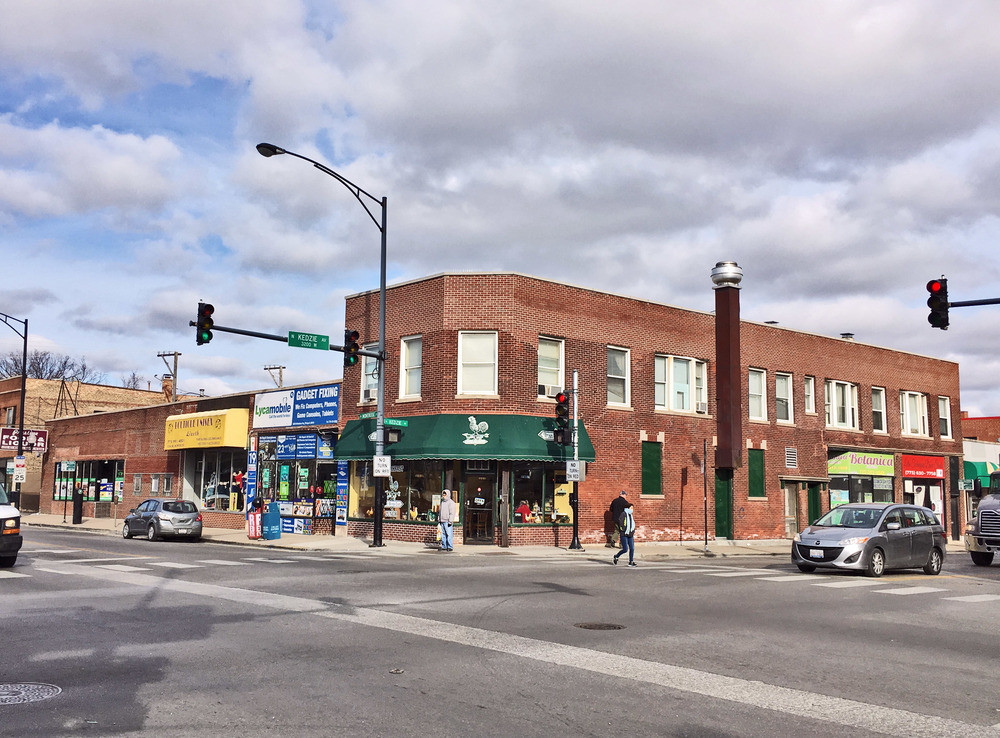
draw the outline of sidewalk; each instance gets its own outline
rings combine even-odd
[[[341,528],[335,536],[318,535],[284,534],[278,540],[250,540],[245,531],[217,528],[203,528],[202,540],[206,542],[283,550],[336,552],[340,553],[365,552],[373,555],[436,552],[437,548],[421,543],[385,541],[382,548],[370,548],[371,540],[350,537]],[[752,556],[773,558],[777,560],[790,560],[791,542],[786,540],[738,541],[709,540],[707,552],[704,541],[666,542],[636,542],[636,558],[640,560],[659,561],[670,559],[710,558],[723,559]],[[455,555],[506,555],[561,558],[577,556],[611,556],[615,549],[599,543],[585,543],[582,551],[550,546],[520,546],[505,548],[486,545],[464,545],[456,542]],[[62,515],[34,513],[21,516],[24,527],[62,528],[102,535],[121,535],[121,518],[87,518],[79,526],[65,521]],[[959,541],[949,541],[947,551],[949,555],[964,553],[964,544]],[[23,530],[26,539],[30,540],[30,533]]]

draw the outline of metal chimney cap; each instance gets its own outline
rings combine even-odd
[[[721,261],[716,264],[711,273],[711,277],[716,289],[723,287],[733,287],[738,288],[743,276],[743,271],[735,261]]]

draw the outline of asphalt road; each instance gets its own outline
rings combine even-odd
[[[610,565],[610,549],[596,549],[572,558],[512,556],[498,550],[485,554],[301,553],[202,543],[129,541],[79,532],[33,528],[16,567],[0,572],[0,734],[26,736],[155,734],[159,736],[263,735],[772,736],[956,735],[1000,733],[1000,700],[995,687],[995,662],[1000,646],[995,620],[1000,608],[1000,567],[973,567],[966,556],[951,556],[937,578],[913,570],[873,580],[839,573],[800,574],[784,557],[649,562],[635,569]]]

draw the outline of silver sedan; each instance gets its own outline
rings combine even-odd
[[[870,577],[879,577],[888,569],[922,568],[925,573],[935,575],[939,573],[944,561],[947,538],[943,528],[931,510],[913,505],[878,503],[853,503],[835,507],[793,538],[791,560],[803,572],[813,572],[819,567],[862,571]]]

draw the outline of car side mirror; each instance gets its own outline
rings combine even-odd
[[[886,524],[886,529],[891,531],[898,530],[902,527],[899,522],[890,522]]]
[[[135,512],[135,510],[134,508],[129,510],[129,514],[131,514]]]

